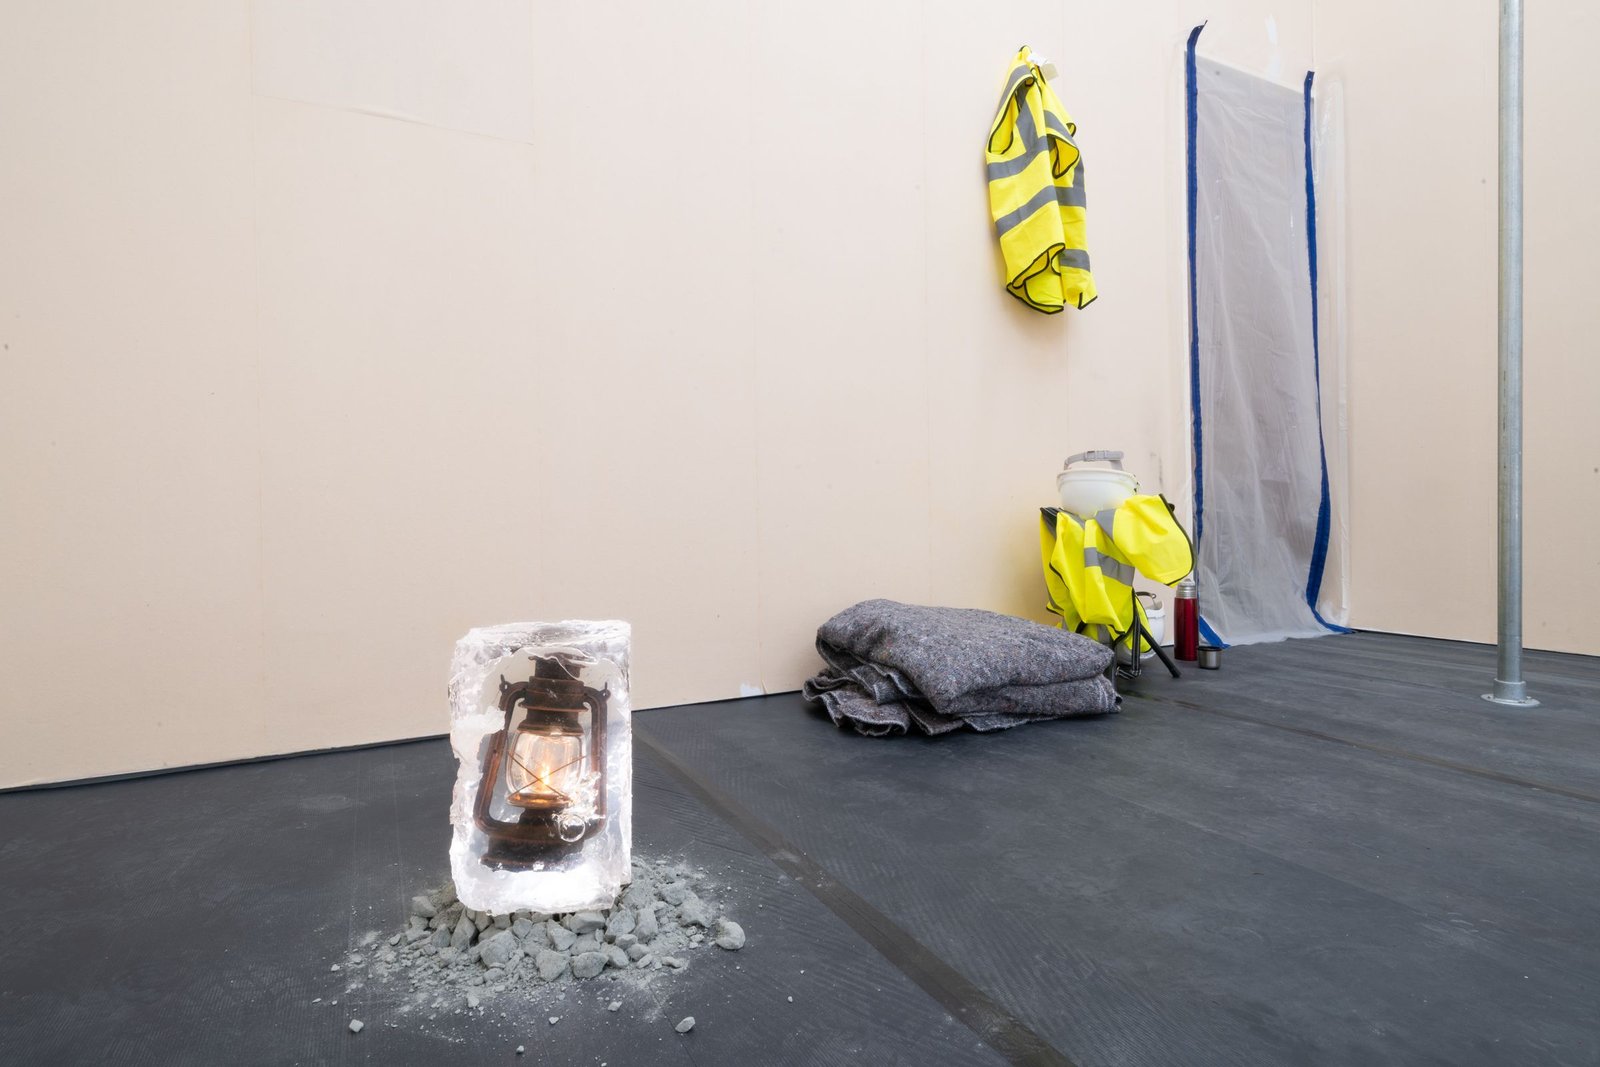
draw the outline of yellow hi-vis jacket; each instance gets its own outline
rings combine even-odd
[[[1116,507],[1086,518],[1058,508],[1041,509],[1040,542],[1051,612],[1060,617],[1061,626],[1110,643],[1131,630],[1135,610],[1148,626],[1142,602],[1134,596],[1133,581],[1136,571],[1162,584],[1172,584],[1193,571],[1192,545],[1163,496],[1133,495]],[[1142,642],[1141,652],[1149,649],[1148,642]]]
[[[1081,309],[1097,298],[1086,246],[1084,168],[1074,138],[1077,128],[1024,46],[1013,61],[986,150],[989,196],[1004,266],[1004,279],[1009,292],[1036,310],[1056,314],[1069,304]]]

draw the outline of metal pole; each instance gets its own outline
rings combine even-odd
[[[1498,366],[1499,370],[1498,447],[1498,652],[1493,691],[1483,697],[1496,703],[1527,707],[1539,703],[1528,697],[1522,674],[1522,391],[1523,173],[1523,0],[1499,0],[1499,277]]]

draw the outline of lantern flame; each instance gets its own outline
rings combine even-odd
[[[547,810],[571,805],[573,788],[580,784],[585,756],[581,739],[569,734],[523,732],[517,736],[513,745],[507,770],[508,801],[518,807]]]

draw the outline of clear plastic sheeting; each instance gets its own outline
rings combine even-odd
[[[1314,213],[1307,157],[1311,147],[1307,92],[1287,88],[1194,55],[1192,39],[1188,72],[1190,160],[1191,349],[1197,577],[1203,636],[1210,641],[1237,644],[1326,634],[1334,629],[1318,611],[1335,518],[1324,453],[1318,369]]]
[[[474,910],[501,916],[519,910],[554,913],[609,907],[630,877],[632,768],[629,682],[630,626],[622,621],[568,621],[556,623],[521,623],[474,629],[456,643],[450,678],[451,745],[459,765],[451,803],[451,869],[459,900]]]

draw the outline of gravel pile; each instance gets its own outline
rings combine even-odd
[[[746,938],[739,924],[722,915],[702,874],[681,864],[633,863],[633,880],[610,909],[555,915],[524,911],[494,916],[463,907],[450,884],[412,899],[406,929],[385,939],[379,934],[368,934],[343,963],[354,988],[365,978],[385,983],[409,982],[414,1006],[445,1010],[476,1009],[488,998],[507,993],[541,993],[604,977],[640,986],[688,968],[694,955],[710,948],[732,951],[742,948]]]

